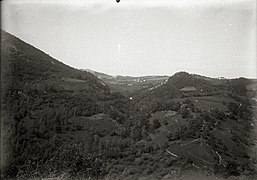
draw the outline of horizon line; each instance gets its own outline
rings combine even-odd
[[[98,70],[97,70],[90,68],[79,68],[69,64],[63,61],[58,58],[57,58],[45,51],[31,43],[24,40],[16,35],[15,35],[11,33],[6,30],[4,30],[1,26],[1,31],[3,31],[5,33],[7,33],[22,41],[27,44],[28,44],[33,47],[48,55],[49,56],[54,59],[61,62],[66,65],[75,69],[80,70],[90,70],[99,73],[101,73],[115,77],[119,76],[130,77],[137,77],[154,76],[166,76],[170,77],[179,72],[186,72],[190,74],[198,75],[206,77],[218,79],[219,78],[231,79],[244,78],[248,79],[253,80],[257,79],[257,77],[253,77],[239,76],[234,77],[218,76],[212,76],[204,74],[200,74],[196,72],[191,72],[187,70],[179,70],[170,75],[166,74],[142,74],[138,75],[126,74],[116,74],[105,72]],[[1,36],[2,36],[2,32],[1,32]],[[1,42],[2,44],[2,39]]]

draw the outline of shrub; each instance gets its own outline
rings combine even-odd
[[[154,119],[153,121],[153,125],[152,125],[154,130],[159,128],[161,125],[160,121],[158,119]]]
[[[182,118],[187,118],[189,115],[189,111],[187,109],[183,109],[181,112]]]
[[[167,120],[165,119],[164,121],[164,125],[167,126],[169,124]]]

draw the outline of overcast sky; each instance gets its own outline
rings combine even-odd
[[[18,37],[68,65],[80,69],[90,69],[114,75],[171,75],[179,71],[185,71],[213,77],[225,76],[229,78],[242,76],[251,78],[256,77],[256,0],[121,0],[120,4],[113,0],[95,0],[73,1],[55,0],[47,1],[9,0],[2,3],[2,29]]]

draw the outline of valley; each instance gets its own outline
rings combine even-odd
[[[87,69],[88,70],[83,70],[81,71],[86,71],[91,73],[93,74],[100,79],[108,84],[110,88],[113,92],[119,92],[126,96],[127,96],[134,93],[132,92],[135,92],[144,89],[153,88],[153,86],[155,86],[165,82],[169,77],[167,76],[142,76],[138,77],[126,76],[117,75],[119,76],[112,76],[107,74],[101,73]]]
[[[5,31],[1,31],[1,147],[5,147],[1,153],[1,177],[7,179],[41,179],[45,178],[62,179],[188,179],[225,179],[256,179],[257,165],[256,137],[257,117],[257,97],[257,79],[247,79],[242,77],[234,79],[213,78],[184,72],[176,72],[171,76],[143,76],[139,77],[121,76],[113,76],[90,70],[80,70],[66,65]]]

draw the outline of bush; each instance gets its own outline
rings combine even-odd
[[[169,167],[173,165],[172,164],[174,160],[170,158],[166,160],[165,163],[165,167]]]
[[[160,126],[161,128],[161,124],[159,120],[158,119],[154,119],[153,121],[152,128],[153,126],[153,130],[155,130],[159,128]]]
[[[167,120],[165,119],[164,121],[164,125],[167,126],[169,124]]]
[[[55,129],[57,134],[58,132],[59,134],[62,133],[62,126],[58,125],[56,125]]]
[[[182,118],[187,118],[189,115],[189,111],[187,109],[183,109],[181,112]]]

